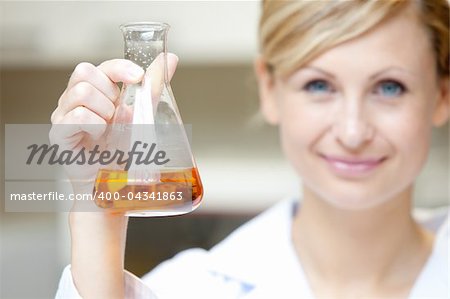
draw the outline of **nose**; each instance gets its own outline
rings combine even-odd
[[[340,104],[333,127],[333,133],[335,138],[345,147],[353,150],[357,149],[373,138],[374,130],[366,113],[363,103],[359,100],[343,100]]]

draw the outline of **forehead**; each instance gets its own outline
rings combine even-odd
[[[311,62],[311,64],[332,64],[338,61],[346,61],[368,66],[372,64],[377,65],[382,64],[395,65],[399,64],[404,65],[408,65],[413,68],[435,68],[435,63],[432,45],[426,28],[420,20],[415,9],[409,8],[386,20],[362,35],[332,48],[326,51]]]

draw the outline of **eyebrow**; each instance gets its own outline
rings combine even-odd
[[[325,75],[334,79],[335,79],[335,75],[320,68],[312,66],[308,66],[301,68],[300,71],[305,70],[313,70],[321,73]]]
[[[407,70],[400,67],[392,66],[391,66],[377,72],[369,77],[369,79],[373,80],[374,78],[378,77],[384,73],[392,71],[398,71],[412,77],[416,77],[416,75],[410,71]],[[334,79],[336,78],[335,75],[318,67],[312,66],[306,66],[299,70],[314,70]]]
[[[392,71],[398,71],[409,76],[414,77],[412,78],[416,77],[416,75],[410,71],[407,70],[403,68],[399,67],[392,66],[382,70],[376,73],[371,76],[370,75],[370,79],[374,79],[374,78],[378,77],[384,73]]]

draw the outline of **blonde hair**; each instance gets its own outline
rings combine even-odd
[[[262,13],[259,26],[259,33],[260,49],[262,57],[270,71],[281,76],[287,76],[330,48],[356,37],[368,31],[381,22],[408,8],[412,3],[416,4],[419,18],[428,30],[435,54],[438,72],[440,76],[449,76],[449,6],[447,0],[350,0],[306,1],[262,0]]]

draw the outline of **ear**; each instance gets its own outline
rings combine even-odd
[[[436,103],[433,114],[432,121],[434,126],[439,127],[447,123],[449,119],[450,111],[450,94],[449,77],[446,77],[441,80],[440,85],[440,89],[439,96]]]
[[[260,104],[260,109],[265,119],[268,123],[273,125],[277,125],[279,121],[279,108],[276,99],[274,88],[275,83],[273,76],[269,71],[265,62],[260,55],[254,62],[254,70],[257,77],[258,83],[259,94]]]

